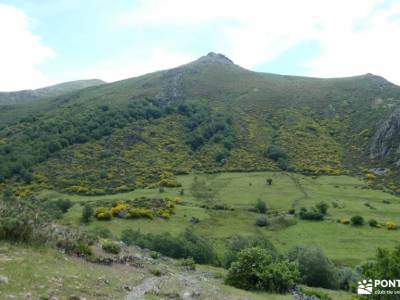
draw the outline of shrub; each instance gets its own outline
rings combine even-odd
[[[341,267],[337,269],[338,287],[343,290],[352,291],[356,286],[360,278],[360,274],[353,269],[349,267]]]
[[[104,207],[100,207],[95,210],[95,216],[97,220],[111,220],[112,216],[112,213],[110,209]]]
[[[266,181],[268,185],[272,185],[273,180],[271,178],[267,178]]]
[[[183,259],[180,264],[182,266],[190,270],[194,270],[196,269],[196,265],[194,259],[192,257],[188,257],[190,258]]]
[[[356,215],[357,216],[353,216],[350,220],[351,224],[354,226],[360,226],[364,225],[364,218],[362,216]]]
[[[162,275],[162,273],[160,269],[155,267],[151,267],[153,268],[149,268],[151,269],[149,270],[151,274],[158,277]]]
[[[53,200],[49,200],[44,202],[40,205],[43,210],[51,217],[56,219],[60,219],[64,213],[66,213],[73,204],[69,199],[55,199]]]
[[[319,221],[323,220],[324,216],[322,213],[314,209],[313,209],[309,211],[305,208],[304,207],[300,209],[299,217],[302,219],[306,220],[310,220]]]
[[[254,248],[246,248],[239,253],[237,261],[232,263],[226,278],[226,283],[235,287],[248,290],[254,289],[278,293],[284,293],[294,286],[298,278],[298,272],[295,264],[285,261],[274,260],[268,251],[256,247]]]
[[[288,212],[288,214],[293,215],[295,215],[296,211],[295,209],[289,209]]]
[[[323,202],[319,202],[316,206],[316,208],[322,215],[326,215],[328,210],[329,206],[327,203],[322,201]]]
[[[323,253],[322,250],[316,247],[304,247],[298,246],[293,248],[289,251],[287,256],[290,261],[297,262],[300,274],[301,282],[309,286],[329,288],[337,288],[338,284],[336,275],[336,271],[333,265]]]
[[[83,208],[82,212],[81,221],[83,223],[89,223],[91,218],[93,214],[93,210],[92,207],[86,204]]]
[[[378,222],[374,219],[370,219],[368,222],[369,226],[372,227],[378,227]]]
[[[262,236],[256,237],[245,237],[237,235],[230,239],[225,251],[223,264],[225,268],[229,268],[232,262],[237,261],[239,252],[247,248],[256,247],[266,250],[275,260],[278,256],[277,252],[274,246],[268,238]]]
[[[346,225],[350,224],[350,220],[348,219],[342,219],[341,218],[340,223]]]
[[[40,242],[45,238],[41,229],[46,225],[47,221],[46,216],[42,213],[40,209],[36,208],[32,205],[33,199],[28,199],[27,201],[14,198],[10,198],[5,201],[0,199],[0,240],[6,240],[16,242]]]
[[[118,202],[114,204],[114,205],[111,209],[113,216],[120,217],[124,217],[126,214],[130,206],[122,202]]]
[[[268,222],[266,216],[262,215],[258,216],[257,216],[255,224],[260,227],[264,227],[268,225]]]
[[[267,211],[267,207],[266,202],[259,199],[258,199],[256,204],[255,207],[256,211],[260,213],[265,214]]]
[[[78,256],[84,256],[89,257],[93,256],[93,252],[92,250],[86,243],[82,242],[79,242],[75,245],[74,250],[75,254]]]
[[[150,257],[154,259],[158,259],[160,256],[160,254],[159,253],[155,251],[151,251],[149,255],[150,255]]]
[[[298,222],[293,218],[286,218],[283,216],[277,216],[279,217],[274,217],[270,219],[269,224],[270,225],[269,229],[272,230],[280,230],[296,224]]]
[[[389,230],[393,230],[397,229],[397,225],[395,223],[391,222],[387,222],[386,225],[387,229]]]
[[[128,245],[134,244],[140,247],[152,250],[174,258],[186,258],[191,257],[198,263],[206,264],[209,263],[214,264],[218,263],[217,256],[211,244],[204,238],[196,235],[188,230],[185,231],[177,236],[173,236],[169,233],[161,234],[142,234],[138,231],[128,230],[123,230],[121,238]]]
[[[128,214],[127,217],[130,218],[136,219],[137,218],[144,218],[153,219],[154,217],[153,211],[149,209],[145,208],[131,208],[128,210]]]
[[[113,254],[119,254],[121,251],[121,247],[118,243],[112,242],[106,242],[102,244],[102,248],[105,252]]]

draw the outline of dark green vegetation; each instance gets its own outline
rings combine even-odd
[[[73,193],[88,194],[116,193],[154,184],[159,184],[165,171],[173,175],[199,171],[212,172],[225,171],[288,170],[312,174],[336,174],[353,173],[368,177],[372,185],[379,187],[385,185],[395,192],[396,167],[390,164],[396,157],[377,159],[370,146],[380,139],[374,135],[397,105],[400,95],[400,88],[372,74],[342,79],[320,79],[257,73],[246,70],[232,63],[222,55],[210,54],[192,63],[176,68],[118,82],[91,87],[19,105],[0,106],[0,181],[14,180],[33,184],[32,188],[50,188]],[[388,169],[381,176],[368,173],[368,168],[380,166]]]

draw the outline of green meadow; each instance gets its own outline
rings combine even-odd
[[[384,191],[370,189],[365,181],[349,176],[325,176],[313,177],[283,172],[258,172],[249,173],[192,174],[178,177],[178,181],[182,184],[182,188],[165,188],[162,192],[158,189],[139,189],[132,192],[103,196],[82,196],[63,194],[52,191],[43,192],[40,197],[53,198],[68,198],[77,202],[61,221],[67,224],[79,224],[83,203],[87,202],[94,203],[101,200],[127,200],[143,196],[150,197],[180,197],[181,203],[175,208],[175,214],[168,220],[157,218],[153,220],[142,219],[130,220],[114,218],[110,221],[101,221],[93,220],[85,229],[107,228],[118,238],[124,229],[138,229],[144,233],[156,233],[169,232],[176,235],[189,227],[195,232],[211,239],[222,257],[227,240],[235,234],[256,236],[263,235],[269,237],[277,249],[283,252],[296,245],[316,245],[322,248],[328,257],[340,264],[353,266],[375,255],[376,248],[382,246],[392,248],[398,243],[400,231],[385,228],[386,221],[400,224],[400,198]],[[329,204],[328,214],[324,221],[314,221],[302,220],[287,213],[292,207],[298,212],[301,207],[309,208],[322,201]],[[264,227],[256,227],[255,221],[258,214],[251,211],[258,199],[265,201],[268,207],[267,219],[271,225]],[[361,215],[367,224],[360,226],[354,226],[338,222],[348,220],[355,215]],[[369,227],[367,223],[369,219],[374,219],[384,226],[380,228]],[[232,210],[213,209],[215,204],[224,205]],[[200,219],[196,225],[190,221],[193,217]],[[266,183],[266,178],[272,178],[272,185]]]

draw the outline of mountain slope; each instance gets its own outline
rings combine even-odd
[[[221,54],[211,53],[191,63],[179,67],[113,83],[96,86],[55,97],[24,104],[14,107],[12,121],[0,123],[0,176],[4,180],[13,178],[75,193],[96,194],[116,192],[153,184],[174,185],[173,174],[187,173],[195,170],[208,172],[286,169],[311,174],[338,174],[352,172],[359,173],[370,167],[380,165],[380,161],[370,159],[370,147],[376,130],[397,107],[400,99],[400,88],[380,77],[370,74],[348,78],[324,79],[279,75],[253,72],[240,67]],[[2,107],[4,115],[11,113]]]
[[[38,100],[44,98],[55,97],[65,93],[71,92],[88,87],[100,85],[105,83],[104,81],[96,79],[92,79],[90,80],[80,80],[62,83],[47,87],[33,90],[25,90],[13,92],[0,92],[0,105],[20,104],[23,103]]]

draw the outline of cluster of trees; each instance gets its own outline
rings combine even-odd
[[[281,170],[286,170],[288,167],[288,158],[286,152],[276,145],[271,145],[266,149],[265,154],[265,156],[268,158],[277,162],[278,166]]]
[[[52,116],[50,119],[47,115],[22,119],[18,125],[16,130],[11,130],[6,128],[0,131],[0,139],[6,139],[7,143],[0,145],[0,182],[11,177],[15,177],[29,183],[32,179],[31,172],[34,165],[46,160],[51,155],[71,145],[88,142],[111,134],[115,128],[122,128],[132,121],[145,119],[147,120],[156,119],[173,112],[175,110],[166,108],[153,101],[147,100],[137,100],[130,103],[127,107],[121,108],[110,107],[109,105],[101,105],[95,108],[87,109],[83,110],[78,113],[72,109],[65,108],[63,114]]]
[[[188,116],[185,125],[188,132],[186,142],[195,152],[205,144],[210,142],[223,145],[224,150],[217,153],[215,157],[216,161],[221,162],[229,156],[229,152],[234,146],[234,142],[235,138],[231,118],[222,113],[213,112],[208,106],[200,103],[195,104],[180,104],[178,107],[178,112],[183,115]]]

